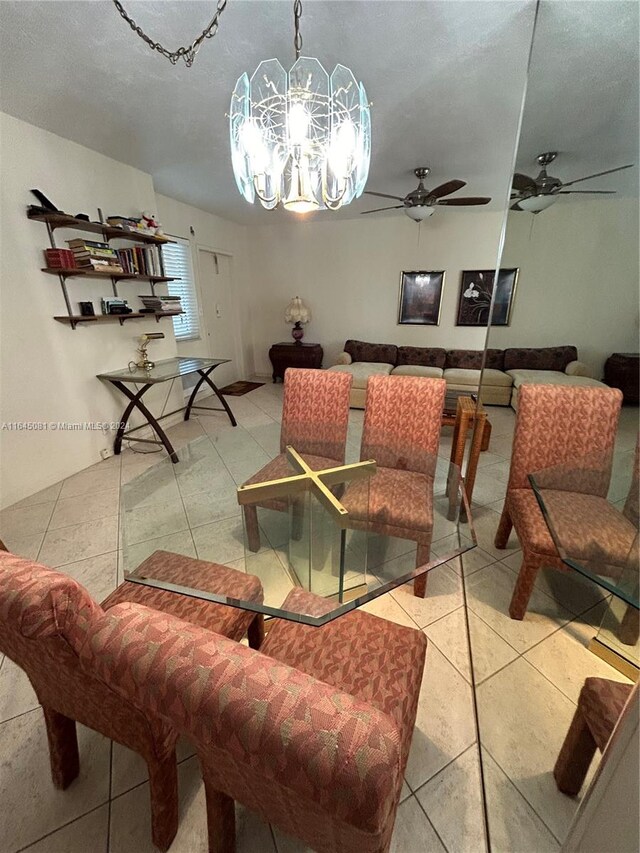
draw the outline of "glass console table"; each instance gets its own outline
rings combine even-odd
[[[599,629],[588,648],[629,677],[637,680],[640,663],[639,631],[640,627],[639,611],[640,545],[638,525],[638,455],[594,453],[564,464],[533,473],[529,478],[549,531],[563,563],[611,595]]]
[[[177,451],[178,462],[172,465],[167,458],[130,480],[122,489],[121,525],[125,579],[261,613],[319,626],[396,588],[475,547],[476,540],[459,472],[451,474],[449,460],[425,453],[419,461],[420,474],[399,470],[393,479],[400,490],[390,490],[386,472],[373,460],[314,471],[292,445],[286,448],[283,476],[262,483],[242,486],[233,480],[216,447],[218,441],[243,457],[242,435],[233,430],[217,439],[203,436]],[[204,566],[202,582],[186,587],[171,583],[157,563],[151,573],[141,563],[158,549],[227,565],[260,578],[264,593],[263,602],[237,600],[232,592],[209,591]],[[425,542],[425,533],[433,539],[429,559],[416,568],[416,540]],[[321,597],[312,613],[304,596],[304,605],[288,594],[297,587]],[[399,504],[409,497],[402,530],[395,523]],[[403,475],[411,475],[411,485],[404,484]]]

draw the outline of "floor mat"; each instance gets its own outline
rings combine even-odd
[[[266,383],[253,382],[249,381],[239,380],[220,389],[220,393],[230,396],[241,396],[257,388],[261,387]]]

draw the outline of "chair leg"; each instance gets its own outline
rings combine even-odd
[[[177,775],[177,762],[175,749],[162,761],[152,759],[147,762],[150,782],[150,796],[152,831],[153,844],[161,851],[168,850],[177,832],[178,824],[178,798]]]
[[[257,614],[250,624],[248,630],[248,641],[251,648],[258,650],[262,644],[265,635],[264,624],[264,618],[262,614]]]
[[[54,786],[61,789],[65,790],[79,774],[79,756],[75,721],[61,714],[50,708],[43,706],[49,748],[52,778]]]
[[[525,550],[522,564],[517,578],[509,608],[509,613],[512,619],[518,620],[522,620],[527,610],[528,605],[540,567],[540,561],[536,558],[532,558]]]
[[[640,632],[640,612],[629,604],[621,621],[617,634],[620,641],[626,645],[634,646],[637,643]]]
[[[578,706],[556,762],[553,773],[558,789],[565,794],[573,796],[578,794],[583,783],[596,750],[596,745],[581,710]]]
[[[260,534],[257,516],[257,510],[256,506],[246,505],[243,508],[248,547],[253,552],[258,552],[260,549]]]
[[[216,789],[208,779],[206,771],[202,764],[205,788],[208,832],[208,847],[209,853],[235,853],[236,848],[235,829],[235,804],[233,799]]]
[[[427,580],[428,573],[425,573],[414,579],[413,586],[414,596],[423,598],[426,596]],[[424,565],[430,561],[430,544],[421,544],[419,543],[417,547],[416,564],[416,568]]]
[[[512,521],[506,506],[504,506],[494,541],[495,547],[499,549],[505,549],[512,530]]]

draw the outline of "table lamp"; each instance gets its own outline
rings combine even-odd
[[[155,366],[154,362],[149,360],[147,352],[148,342],[151,340],[165,339],[164,332],[158,332],[156,333],[146,333],[141,335],[138,339],[139,344],[137,350],[139,358],[138,362],[129,362],[129,369],[133,370],[136,368],[148,371],[152,370]]]
[[[304,331],[302,325],[308,323],[311,319],[311,312],[300,297],[297,296],[292,298],[285,310],[285,322],[293,324],[292,336],[296,344],[300,344],[304,335]]]

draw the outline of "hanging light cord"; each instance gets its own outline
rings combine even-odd
[[[300,58],[302,46],[302,37],[300,31],[300,21],[302,14],[302,4],[301,0],[294,0],[294,45],[296,60]]]
[[[219,19],[227,4],[227,0],[218,0],[215,14],[209,24],[197,38],[187,47],[183,46],[174,51],[170,51],[158,42],[153,41],[128,14],[119,0],[113,0],[114,5],[122,17],[136,34],[153,50],[158,52],[174,65],[182,58],[187,67],[191,67],[204,40],[213,38],[217,33],[219,25]],[[296,0],[297,4],[301,0]]]

